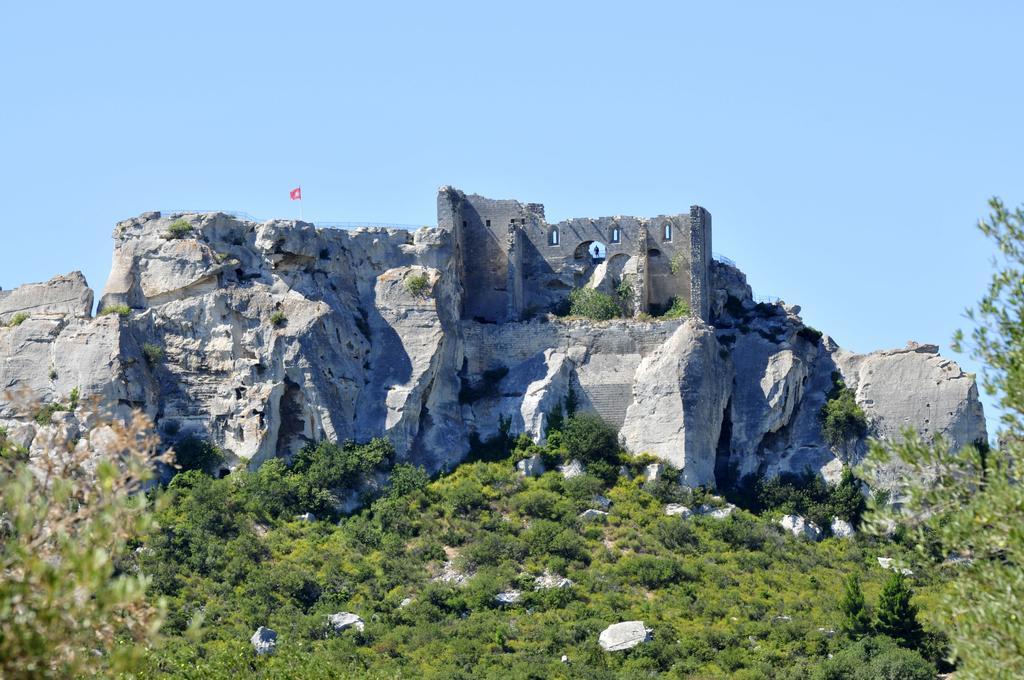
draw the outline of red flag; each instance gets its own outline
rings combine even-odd
[[[302,200],[301,190],[301,186],[290,191],[290,196],[291,200]]]

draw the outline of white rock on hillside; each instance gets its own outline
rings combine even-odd
[[[277,633],[271,629],[261,626],[255,632],[250,640],[256,654],[261,655],[267,655],[275,653],[277,645]]]
[[[850,538],[856,533],[854,528],[851,523],[838,517],[833,517],[830,528],[834,537],[841,538]]]
[[[339,612],[328,616],[329,623],[335,632],[339,633],[349,628],[353,628],[361,633],[365,629],[365,624],[362,618],[355,614],[348,612]]]
[[[614,624],[602,631],[599,637],[599,644],[604,651],[624,651],[651,640],[651,630],[646,628],[643,621],[627,621]]]
[[[693,515],[693,511],[688,507],[684,505],[671,503],[666,505],[664,509],[665,516],[679,516],[685,519]]]
[[[528,458],[518,461],[516,465],[517,470],[524,476],[529,477],[539,477],[545,473],[545,467],[541,455],[535,455]]]
[[[804,537],[812,541],[820,541],[823,536],[823,531],[814,523],[799,515],[785,515],[779,522],[781,527],[796,537]]]

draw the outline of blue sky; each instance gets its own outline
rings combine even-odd
[[[8,288],[79,268],[101,290],[109,267],[113,223],[148,209],[240,209],[261,217],[298,215],[287,190],[302,183],[306,219],[433,224],[436,188],[445,183],[493,197],[545,203],[549,218],[686,212],[696,202],[714,215],[714,250],[737,260],[757,292],[802,305],[805,320],[857,352],[902,345],[911,338],[944,347],[989,278],[990,247],[973,227],[993,194],[1012,204],[1024,203],[1024,95],[1020,43],[1024,6],[1010,2],[799,3],[795,2],[557,3],[237,3],[179,1],[172,3],[4,3],[0,31],[0,187],[0,286]]]

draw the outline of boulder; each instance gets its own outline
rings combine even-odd
[[[600,520],[604,519],[608,516],[608,512],[595,509],[588,509],[579,514],[579,518],[586,520]]]
[[[534,589],[539,590],[563,588],[571,587],[575,583],[569,579],[552,573],[546,570],[542,575],[534,578]]]
[[[316,517],[313,513],[309,512],[304,513],[296,516],[296,520],[304,522],[312,522],[316,521]]]
[[[694,514],[703,516],[708,516],[715,519],[723,519],[728,517],[738,509],[735,505],[728,503],[723,505],[707,504],[703,504],[696,509]]]
[[[849,522],[838,517],[833,517],[830,528],[833,536],[839,538],[850,538],[856,533],[853,525]]]
[[[894,558],[886,557],[878,557],[877,562],[881,568],[900,573],[905,576],[911,576],[915,573],[911,569],[904,567],[900,567],[896,562]]]
[[[585,474],[585,469],[582,463],[578,460],[573,459],[559,466],[558,469],[565,479],[571,479]]]
[[[261,626],[255,632],[250,640],[256,654],[261,655],[269,655],[275,653],[277,644],[277,633],[271,629]]]
[[[607,511],[610,507],[612,505],[612,501],[608,498],[604,496],[599,494],[595,494],[592,498],[592,502],[596,505],[601,509]]]
[[[522,599],[522,593],[518,590],[516,590],[512,590],[504,591],[497,594],[494,599],[499,605],[509,605],[517,603]]]
[[[665,470],[665,465],[660,463],[655,463],[646,466],[644,476],[646,482],[656,482],[661,480]]]
[[[684,505],[672,503],[665,506],[664,511],[665,515],[670,516],[679,516],[685,519],[691,517],[694,513],[690,508]]]
[[[798,515],[785,515],[779,522],[781,527],[796,537],[804,537],[812,541],[820,541],[823,536],[823,532],[817,525],[803,517]]]
[[[516,462],[516,467],[520,474],[527,477],[539,477],[545,473],[545,467],[541,456],[538,454]]]
[[[646,628],[643,621],[627,621],[613,624],[600,633],[599,644],[604,651],[623,651],[635,647],[652,639],[651,630]]]
[[[365,627],[363,619],[357,615],[349,612],[339,612],[328,616],[328,621],[335,632],[339,633],[349,628],[353,628],[361,633]]]

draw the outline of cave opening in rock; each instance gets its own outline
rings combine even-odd
[[[733,464],[731,456],[732,419],[731,418],[732,402],[730,397],[724,410],[719,438],[717,444],[714,471],[716,486],[721,492],[734,487],[738,482],[738,466]]]

